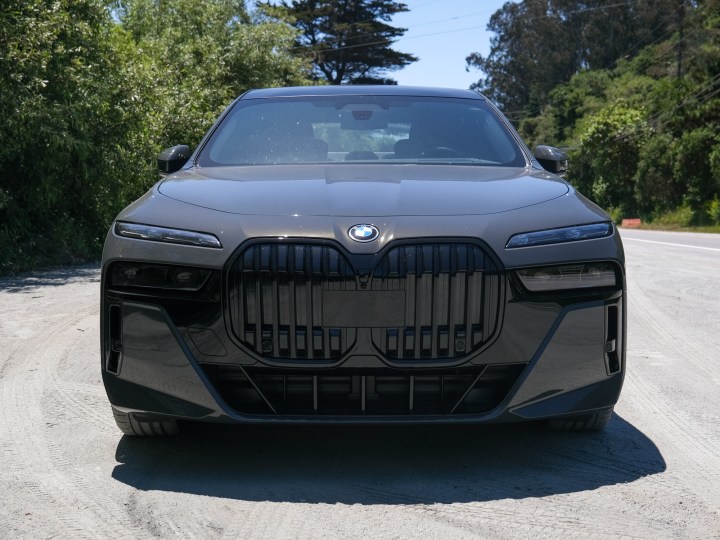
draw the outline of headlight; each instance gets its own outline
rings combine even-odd
[[[116,222],[115,227],[116,234],[124,237],[169,243],[214,248],[223,248],[220,242],[214,235],[206,233],[132,223],[122,222]]]
[[[606,237],[612,235],[612,224],[608,222],[598,223],[523,233],[512,236],[508,242],[505,248],[516,248],[568,242]]]
[[[533,292],[591,288],[606,287],[615,287],[617,282],[615,267],[612,263],[586,263],[580,264],[531,268],[516,270],[516,274],[527,289]]]
[[[179,266],[140,263],[126,261],[113,263],[109,276],[110,286],[152,288],[166,289],[184,291],[197,291],[204,285],[211,271],[207,269]]]

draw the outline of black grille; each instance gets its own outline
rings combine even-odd
[[[337,250],[326,246],[302,244],[257,244],[246,249],[232,266],[229,277],[229,304],[232,329],[236,337],[249,348],[264,356],[278,358],[337,359],[350,349],[356,338],[356,329],[322,326],[322,290],[356,290],[356,279],[348,262]]]
[[[463,369],[413,373],[391,370],[362,373],[341,368],[320,371],[310,370],[297,370],[281,371],[277,369],[206,365],[205,370],[227,404],[239,413],[248,414],[305,415],[347,416],[352,415],[443,415],[478,414],[490,411],[500,404],[517,380],[526,364],[481,366]]]
[[[402,245],[389,250],[373,274],[372,290],[402,290],[406,291],[405,326],[374,328],[372,334],[373,343],[384,356],[393,359],[434,359],[462,357],[480,348],[493,334],[496,328],[500,304],[500,278],[496,267],[478,246],[470,244],[445,244]]]
[[[333,246],[305,243],[265,243],[249,245],[230,267],[228,282],[229,314],[232,331],[238,340],[257,354],[270,359],[289,359],[334,360],[341,358],[353,347],[360,333],[366,332],[376,351],[386,358],[397,361],[462,358],[477,350],[489,340],[497,329],[501,299],[501,280],[498,268],[478,245],[467,243],[432,243],[399,245],[387,250],[378,262],[375,256],[354,255],[347,257]]]

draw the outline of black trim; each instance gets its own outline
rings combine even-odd
[[[436,370],[361,370],[341,368],[318,370],[267,368],[263,367],[202,364],[206,374],[225,403],[238,415],[305,416],[309,419],[326,416],[336,417],[437,416],[455,416],[487,414],[508,398],[508,394],[528,363],[515,363]]]

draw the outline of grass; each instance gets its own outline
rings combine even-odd
[[[644,230],[675,231],[682,232],[690,232],[713,233],[720,234],[720,225],[689,226],[653,223],[644,223],[639,227],[635,227]]]
[[[720,225],[717,218],[718,210],[711,205],[708,209],[707,214],[703,215],[701,220],[698,220],[696,214],[691,208],[684,206],[665,213],[648,222],[644,221],[638,228],[648,230],[694,232],[713,233],[720,234]],[[616,223],[620,224],[622,220],[616,219],[614,214],[611,215]],[[706,222],[701,224],[694,224],[699,221]],[[715,220],[715,224],[711,223]]]

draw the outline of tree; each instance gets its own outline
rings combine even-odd
[[[550,92],[541,113],[520,118],[517,129],[531,143],[552,143],[569,148],[571,163],[567,179],[581,191],[612,212],[614,218],[639,217],[646,221],[661,220],[665,223],[685,226],[720,222],[720,98],[720,0],[686,5],[683,62],[683,77],[678,77],[675,51],[680,37],[679,31],[640,49],[632,58],[619,60],[609,69],[582,69],[567,82],[557,85]],[[671,12],[665,16],[671,20],[675,15]]]
[[[559,82],[569,79],[573,73],[574,65],[568,40],[557,38],[563,35],[562,23],[557,17],[547,17],[547,2],[539,0],[526,0],[520,3],[507,2],[502,8],[493,14],[487,28],[496,35],[491,39],[490,54],[486,57],[472,52],[466,59],[468,67],[480,69],[486,75],[471,87],[483,92],[509,113],[524,112],[530,107],[539,109],[548,92]]]
[[[487,28],[494,33],[489,54],[471,53],[466,59],[468,68],[477,68],[484,74],[472,87],[482,91],[514,117],[538,115],[547,103],[549,93],[556,85],[568,81],[574,74],[587,69],[604,69],[613,67],[619,59],[634,56],[642,47],[666,36],[674,29],[677,22],[676,12],[678,0],[640,0],[632,2],[608,2],[604,0],[524,0],[518,3],[508,2],[493,14]]]
[[[129,32],[137,48],[145,52],[159,77],[155,83],[157,111],[162,117],[158,143],[168,146],[182,143],[196,145],[218,115],[234,98],[251,88],[298,85],[309,82],[310,63],[289,54],[297,34],[291,27],[264,17],[254,18],[246,10],[244,0],[207,0],[201,3],[194,0],[121,0],[119,16],[122,27]]]
[[[641,148],[648,135],[644,112],[619,101],[591,116],[587,122],[587,127],[581,138],[573,181],[596,202],[604,208],[617,208],[626,216],[636,215],[637,207],[635,196],[635,177]]]
[[[132,76],[124,72],[125,62],[113,54],[120,38],[104,3],[97,0],[12,0],[0,10],[0,89],[0,267],[1,273],[32,265],[75,261],[97,255],[112,212],[123,199],[125,183],[114,174],[131,171],[125,150],[128,142],[135,140],[137,111],[143,102],[125,98],[133,95]]]
[[[118,211],[158,181],[155,157],[163,147],[175,143],[196,144],[224,107],[247,88],[306,83],[312,65],[288,53],[297,35],[292,27],[247,13],[241,0],[116,0],[5,0],[0,12],[0,238],[0,274],[46,265],[98,259],[106,231]]]
[[[260,4],[269,14],[296,26],[301,31],[296,44],[299,52],[312,58],[316,80],[324,79],[331,84],[353,83],[358,84],[395,84],[394,80],[386,77],[386,72],[401,68],[418,60],[413,55],[396,51],[391,46],[394,40],[403,35],[406,29],[394,27],[388,24],[394,14],[408,11],[406,4],[389,0],[294,0],[289,3],[284,0],[278,5],[268,2]]]

